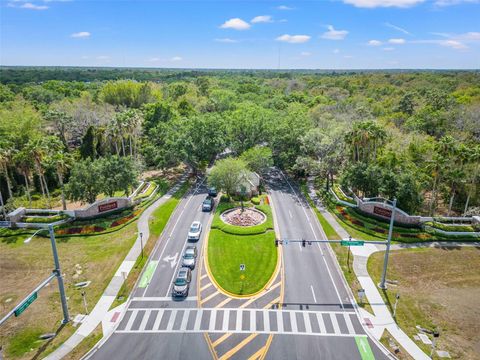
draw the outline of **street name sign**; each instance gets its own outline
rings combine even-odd
[[[38,296],[37,292],[34,292],[31,296],[24,301],[14,312],[15,317],[17,317],[25,311],[29,306],[31,304],[36,300]]]
[[[341,240],[341,246],[362,246],[364,245],[364,241],[360,240]]]

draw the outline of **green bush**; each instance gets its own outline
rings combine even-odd
[[[272,212],[270,206],[266,205],[261,205],[255,206],[256,209],[262,212],[267,216],[267,220],[263,223],[255,226],[246,227],[230,225],[225,223],[221,220],[220,215],[225,211],[233,208],[239,206],[237,203],[220,203],[217,207],[211,227],[213,229],[218,229],[224,232],[229,234],[240,235],[249,235],[260,234],[265,232],[269,230],[273,230],[273,219]]]
[[[474,232],[476,231],[473,225],[457,225],[457,226],[445,224],[434,221],[433,222],[429,222],[423,223],[427,226],[431,226],[431,227],[445,231],[452,232]]]
[[[260,203],[260,198],[258,197],[253,197],[252,196],[251,201],[254,205],[259,205]]]
[[[63,220],[69,218],[69,216],[65,214],[60,214],[58,215],[46,217],[28,217],[28,216],[23,218],[22,221],[26,223],[52,223]]]
[[[224,194],[222,195],[221,195],[220,199],[220,203],[229,203],[230,201],[230,199],[228,195]]]

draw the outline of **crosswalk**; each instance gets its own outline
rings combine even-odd
[[[121,333],[173,333],[177,332],[240,333],[285,334],[329,336],[358,336],[363,334],[362,328],[355,314],[350,312],[330,312],[262,309],[194,308],[155,308],[135,308],[127,311],[116,332]]]

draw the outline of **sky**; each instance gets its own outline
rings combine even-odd
[[[0,0],[0,64],[32,66],[103,66],[177,68],[310,69],[480,69],[480,0],[333,0],[301,1],[173,1],[151,0],[147,1],[75,0]]]

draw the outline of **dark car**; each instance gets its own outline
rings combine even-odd
[[[202,211],[207,212],[213,211],[212,210],[214,206],[214,201],[213,197],[208,196],[203,202],[202,205]]]
[[[190,281],[191,283],[191,272],[190,268],[182,267],[179,271],[175,280],[173,284],[172,295],[175,298],[184,298],[188,296]]]
[[[208,195],[212,197],[216,197],[217,195],[217,191],[215,187],[210,187],[208,190]]]

